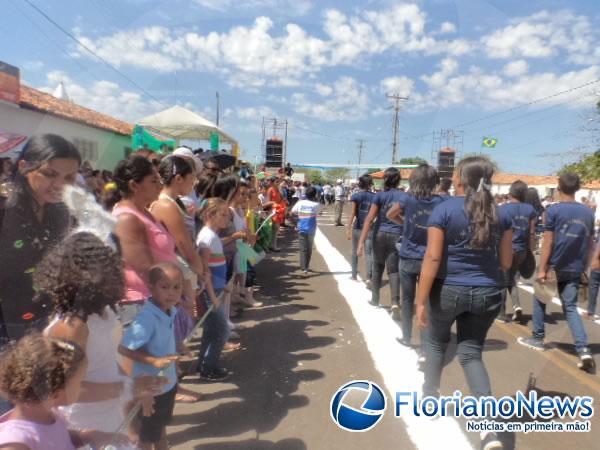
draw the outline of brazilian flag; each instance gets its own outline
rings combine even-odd
[[[482,143],[482,147],[489,148],[493,148],[495,147],[497,143],[497,139],[496,138],[488,137],[484,137]]]

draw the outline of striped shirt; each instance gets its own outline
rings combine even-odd
[[[320,203],[308,200],[299,200],[294,206],[292,210],[292,214],[297,214],[299,219],[298,221],[297,228],[299,232],[309,234],[315,234],[317,226],[317,217],[321,209]]]
[[[197,237],[196,243],[199,249],[210,249],[209,263],[209,267],[211,271],[213,288],[216,289],[223,289],[227,283],[227,263],[221,240],[217,234],[213,230],[206,226],[204,226],[199,233]]]

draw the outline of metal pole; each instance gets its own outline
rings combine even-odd
[[[408,100],[408,97],[404,97],[397,94],[387,94],[386,97],[394,100],[394,113],[393,130],[392,153],[392,159],[391,163],[395,164],[397,160],[397,141],[399,125],[399,121],[400,101],[404,100]]]
[[[216,92],[216,125],[219,126],[220,107],[220,96],[219,92]]]

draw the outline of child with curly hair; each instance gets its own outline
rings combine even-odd
[[[88,362],[79,395],[71,404],[60,408],[70,426],[78,428],[91,428],[111,433],[117,431],[124,420],[127,404],[132,398],[132,380],[121,372],[119,364],[118,344],[120,328],[116,313],[116,305],[124,293],[124,278],[119,254],[93,234],[86,232],[79,232],[69,236],[47,254],[37,268],[34,278],[37,296],[53,306],[53,314],[45,333],[51,338],[71,341],[85,349]],[[136,385],[145,383],[150,392],[145,395],[151,402],[151,395],[164,380],[138,379]]]
[[[69,430],[66,422],[55,409],[60,406],[69,404],[78,399],[81,387],[87,368],[87,360],[83,349],[76,343],[47,338],[38,333],[32,333],[7,348],[0,358],[0,392],[15,405],[12,410],[0,417],[0,450],[72,450],[88,444],[93,447],[99,447],[111,444],[121,445],[127,441],[126,437],[93,430]]]

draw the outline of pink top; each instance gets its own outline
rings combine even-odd
[[[12,410],[0,417],[0,445],[15,444],[21,444],[26,446],[32,450],[75,450],[68,431],[67,425],[60,415],[55,415],[55,422],[52,424],[42,424],[21,420],[13,420],[9,418],[12,412]]]
[[[145,225],[146,231],[146,238],[150,251],[155,262],[162,262],[166,261],[173,262],[177,261],[175,250],[175,241],[171,235],[162,224],[132,208],[121,206],[115,206],[112,212],[113,216],[118,217],[122,214],[131,214],[135,216]],[[150,291],[140,274],[137,272],[125,261],[125,269],[124,269],[126,289],[126,295],[122,303],[144,300],[150,296]]]

